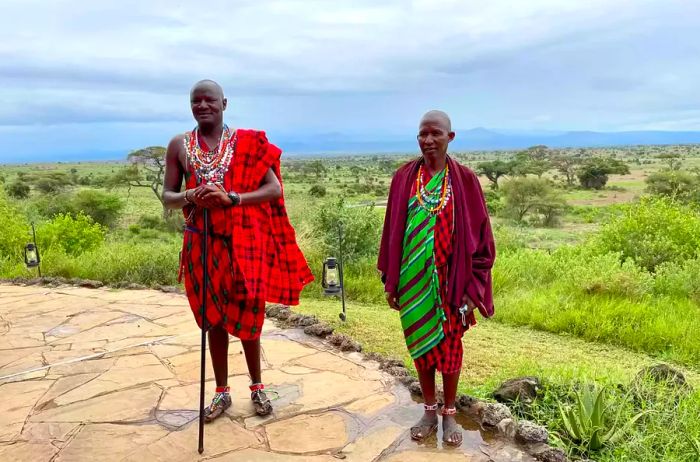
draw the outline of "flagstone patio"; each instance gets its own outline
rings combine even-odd
[[[201,456],[196,452],[199,385],[200,336],[184,296],[153,291],[123,291],[69,287],[53,288],[0,285],[0,461],[164,461],[171,462],[205,460],[245,462],[250,461],[404,461],[533,461],[519,449],[478,430],[473,422],[462,420],[465,431],[464,445],[458,449],[443,448],[439,435],[421,446],[408,439],[408,427],[420,417],[421,408],[401,385],[358,354],[342,354],[297,330],[281,330],[268,320],[262,341],[264,378],[274,398],[275,414],[265,419],[255,416],[246,390],[249,381],[240,344],[233,340],[229,354],[233,406],[224,417],[205,427],[205,452]],[[213,371],[207,367],[207,399],[211,398]]]

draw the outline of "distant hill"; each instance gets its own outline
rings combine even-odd
[[[457,136],[450,148],[454,151],[519,149],[541,144],[551,147],[597,147],[638,145],[700,144],[700,131],[637,131],[615,132],[573,131],[558,132],[554,131],[538,132],[488,129],[479,127],[465,130],[456,130]],[[375,136],[339,133],[341,132],[306,135],[302,138],[294,135],[277,135],[272,130],[269,137],[289,155],[317,154],[384,153],[417,152],[417,146],[414,134]],[[0,152],[0,163],[51,162],[61,161],[65,162],[115,160],[124,160],[130,149],[105,151],[87,150],[76,152],[50,152],[36,153],[30,156]]]

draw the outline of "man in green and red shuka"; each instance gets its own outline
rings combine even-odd
[[[251,380],[251,398],[257,414],[267,416],[273,409],[264,391],[261,375],[260,354],[260,337],[265,316],[265,302],[297,305],[302,288],[313,280],[313,276],[299,248],[285,208],[280,170],[280,149],[268,141],[264,132],[260,131],[228,128],[222,118],[228,103],[222,89],[216,82],[205,80],[195,84],[190,93],[191,111],[198,125],[190,132],[175,136],[167,148],[163,199],[167,208],[182,208],[186,221],[180,267],[191,309],[200,328],[202,324],[203,265],[207,264],[209,281],[207,290],[206,311],[210,350],[217,388],[212,403],[205,410],[205,419],[209,422],[221,415],[232,404],[228,384],[228,355],[229,333],[241,340]],[[209,209],[207,262],[203,262],[203,209]],[[187,188],[182,190],[183,179]]]

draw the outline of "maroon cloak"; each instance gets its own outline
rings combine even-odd
[[[495,259],[495,244],[483,193],[476,174],[468,168],[461,165],[448,156],[447,160],[451,177],[454,206],[454,220],[453,250],[449,262],[447,300],[450,306],[456,309],[462,306],[462,298],[465,293],[476,303],[482,316],[491,317],[494,313],[491,270]],[[419,167],[422,162],[422,158],[410,162],[398,169],[392,180],[388,200],[377,266],[382,275],[382,279],[385,284],[385,291],[396,294],[398,285],[409,198]]]

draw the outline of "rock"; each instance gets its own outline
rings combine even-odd
[[[641,385],[644,380],[649,379],[657,383],[667,384],[677,388],[685,388],[690,387],[683,373],[665,364],[660,364],[648,367],[640,371],[635,378],[635,384]]]
[[[104,286],[104,284],[100,281],[91,280],[85,279],[78,279],[75,284],[81,287],[88,288],[92,288],[94,289],[99,288]]]
[[[537,460],[541,462],[568,462],[569,460],[565,453],[560,449],[551,447],[546,444],[538,444],[530,448],[530,454]]]
[[[509,419],[513,417],[508,407],[499,403],[486,403],[481,408],[478,416],[483,426],[495,428],[503,419]]]
[[[279,304],[273,304],[266,306],[265,311],[267,317],[272,318],[277,318],[281,310],[288,310],[286,309],[288,308],[283,305]]]
[[[387,372],[391,375],[395,377],[405,377],[409,375],[410,375],[408,370],[405,367],[401,366],[396,366],[388,369],[387,368]]]
[[[511,419],[504,419],[498,423],[497,428],[498,432],[508,438],[514,438],[516,433],[516,429],[515,422]]]
[[[360,352],[363,350],[362,349],[361,345],[357,342],[348,337],[346,337],[343,341],[340,346],[341,351],[348,352]]]
[[[324,338],[332,334],[334,330],[331,326],[325,323],[320,322],[315,324],[308,326],[303,331],[308,335],[312,335]]]
[[[414,395],[418,396],[422,396],[422,392],[419,381],[415,381],[408,386],[408,390]]]
[[[317,316],[309,316],[301,314],[295,313],[290,316],[286,321],[297,327],[306,327],[310,326],[319,322]]]
[[[460,394],[457,398],[456,406],[460,409],[468,410],[476,408],[480,403],[478,399],[465,394]]]
[[[418,379],[415,377],[408,375],[409,376],[399,377],[399,381],[404,385],[408,387],[412,384],[414,383],[418,383]]]
[[[129,283],[125,285],[124,288],[130,290],[143,290],[148,289],[148,287],[144,285],[136,283]]]
[[[511,403],[517,401],[525,403],[530,403],[536,398],[538,390],[541,386],[540,380],[536,377],[528,376],[530,377],[524,377],[512,379],[505,382],[493,393],[493,397],[499,402],[504,403]]]
[[[393,367],[405,367],[403,360],[392,358],[382,360],[380,368],[384,370],[387,370]]]
[[[345,340],[346,336],[342,334],[331,334],[327,339],[332,345],[336,346],[340,346],[343,342]]]
[[[159,290],[165,293],[181,293],[181,289],[175,286],[164,286],[162,285],[157,287]]]
[[[527,444],[534,443],[546,443],[549,437],[547,429],[532,422],[526,420],[522,420],[517,423],[516,430],[516,437],[519,441]]]
[[[287,309],[281,309],[277,315],[277,319],[285,321],[289,319],[292,315],[291,311]]]
[[[364,356],[365,360],[371,361],[375,361],[379,363],[381,368],[381,365],[385,359],[384,358],[381,354],[374,352],[368,352],[370,353],[365,353]]]

